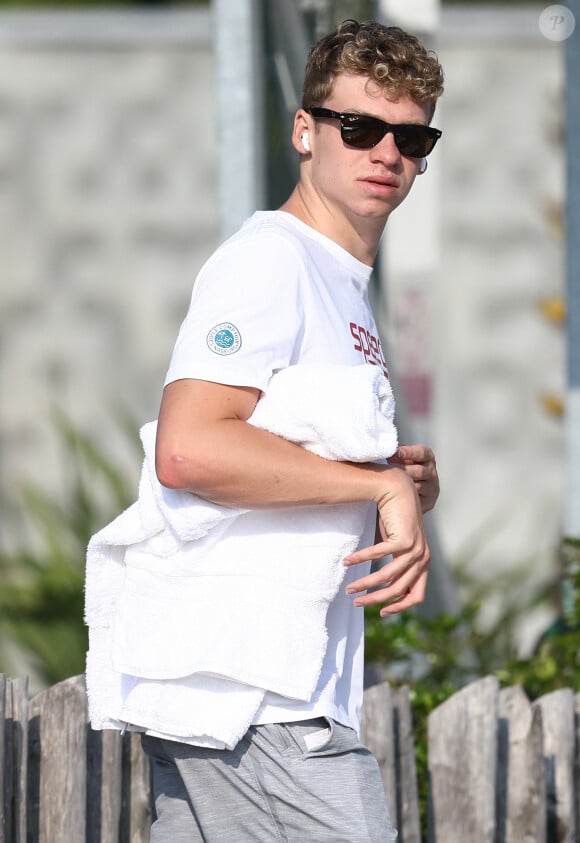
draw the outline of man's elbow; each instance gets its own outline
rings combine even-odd
[[[168,489],[196,491],[203,488],[205,476],[209,474],[208,468],[204,459],[194,454],[185,455],[176,451],[164,451],[157,448],[155,464],[157,478],[160,484]]]

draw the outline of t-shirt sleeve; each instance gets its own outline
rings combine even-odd
[[[228,242],[213,255],[202,269],[196,281],[188,313],[181,327],[164,384],[184,378],[193,378],[231,385],[255,387],[264,390],[273,372],[291,364],[301,337],[303,316],[300,292],[301,280],[301,263],[294,247],[279,236],[264,233],[258,237]]]

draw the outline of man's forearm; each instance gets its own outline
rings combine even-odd
[[[401,469],[381,465],[342,463],[324,459],[296,445],[238,419],[224,419],[210,425],[196,425],[188,441],[183,436],[179,442],[166,433],[158,438],[157,467],[160,482],[168,487],[189,490],[204,498],[223,505],[257,508],[334,504],[362,501],[379,501],[391,486],[398,487],[406,482]]]

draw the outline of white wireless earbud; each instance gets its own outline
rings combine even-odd
[[[300,139],[302,145],[305,152],[310,152],[309,133],[310,132],[306,131],[301,134]]]
[[[424,157],[423,157],[419,167],[418,174],[422,174],[426,171],[428,166],[428,162],[426,158]]]

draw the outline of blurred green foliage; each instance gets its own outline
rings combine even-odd
[[[27,529],[35,538],[16,551],[0,553],[0,672],[13,674],[11,647],[1,646],[6,641],[14,643],[40,680],[48,685],[84,671],[87,636],[83,622],[84,568],[86,547],[90,536],[127,507],[135,497],[136,491],[126,479],[126,473],[98,447],[91,437],[81,432],[61,415],[55,413],[55,426],[60,440],[66,493],[61,502],[50,494],[28,485],[21,490],[21,504]],[[133,447],[141,453],[135,425],[119,414],[119,424]]]

